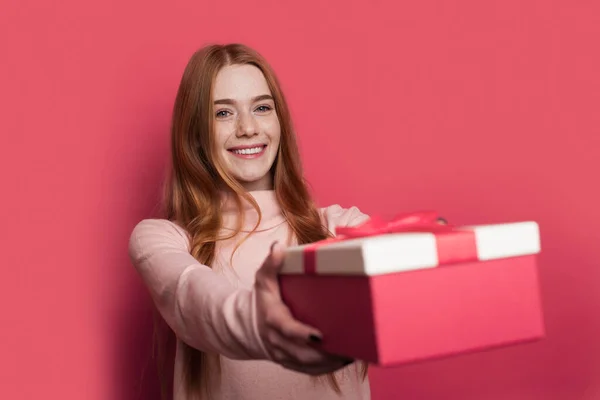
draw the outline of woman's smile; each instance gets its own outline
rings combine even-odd
[[[246,159],[253,159],[261,157],[265,152],[267,145],[263,144],[252,144],[250,145],[246,145],[233,147],[228,149],[229,152],[238,157]]]

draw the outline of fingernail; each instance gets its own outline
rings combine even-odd
[[[437,220],[438,223],[440,224],[447,225],[447,220],[445,218],[439,217]]]
[[[309,336],[309,340],[314,343],[320,343],[322,342],[322,338],[317,335],[313,334],[312,334],[310,335]]]

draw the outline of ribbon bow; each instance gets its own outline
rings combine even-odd
[[[437,233],[454,231],[456,227],[446,224],[440,222],[445,220],[440,218],[436,212],[432,211],[419,211],[419,212],[400,214],[388,222],[376,217],[374,217],[362,224],[354,227],[342,227],[336,228],[337,238],[342,239],[365,237],[394,233],[409,232],[426,232]]]

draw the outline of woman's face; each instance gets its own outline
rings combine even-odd
[[[214,132],[219,156],[224,163],[226,170],[248,190],[263,190],[272,189],[273,184],[270,170],[278,151],[280,139],[280,126],[273,99],[266,80],[262,73],[258,68],[251,65],[230,65],[220,70],[216,78],[213,89],[214,119]]]

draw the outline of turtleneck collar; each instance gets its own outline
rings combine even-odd
[[[259,231],[270,229],[285,222],[285,219],[281,212],[281,209],[277,200],[274,190],[259,190],[247,192],[254,198],[261,211],[261,221],[257,229]],[[221,192],[222,202],[222,207],[223,227],[226,229],[235,229],[239,218],[238,209],[235,200],[235,193],[224,192]],[[250,232],[254,227],[258,220],[258,214],[252,205],[242,198],[242,212],[244,216],[244,222],[242,228],[242,232]]]

